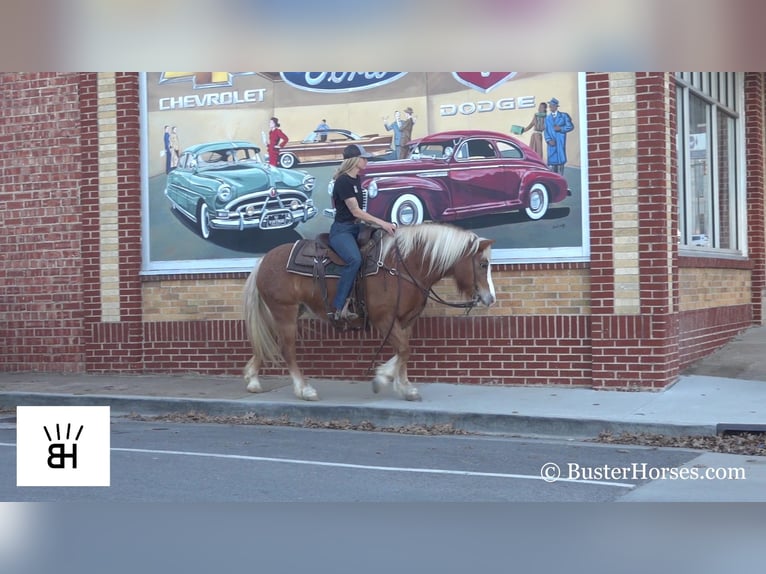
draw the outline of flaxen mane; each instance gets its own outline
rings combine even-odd
[[[474,233],[452,225],[429,223],[398,228],[394,237],[386,236],[383,247],[383,258],[396,242],[403,259],[412,253],[422,253],[423,266],[428,266],[428,273],[435,272],[442,275],[462,257],[475,254],[479,247],[478,236]]]

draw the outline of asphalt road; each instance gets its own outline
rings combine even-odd
[[[276,427],[129,421],[113,418],[111,436],[111,486],[99,488],[20,488],[15,486],[15,423],[0,423],[0,500],[13,501],[238,502],[413,502],[616,501],[636,492],[653,481],[624,476],[605,480],[584,476],[567,481],[545,482],[540,472],[556,463],[565,479],[570,463],[583,468],[624,467],[640,463],[652,468],[675,468],[699,456],[698,452],[676,449],[655,449],[578,442],[479,436],[432,436]]]
[[[278,572],[364,572],[370,574],[415,571],[449,573],[516,570],[584,573],[692,571],[707,574],[760,571],[766,523],[759,505],[516,504],[512,501],[641,501],[686,500],[679,492],[692,492],[696,501],[712,500],[710,483],[650,480],[544,482],[539,476],[546,462],[594,467],[645,464],[654,469],[701,468],[712,462],[697,451],[611,446],[570,441],[468,436],[420,436],[291,428],[129,421],[112,418],[111,487],[94,488],[15,488],[15,425],[11,417],[0,418],[0,501],[44,501],[48,504],[0,504],[0,571],[15,574],[58,572],[62,574],[231,571],[238,567]],[[750,498],[761,501],[766,477],[754,472]],[[742,463],[746,456],[711,461]],[[724,488],[730,495],[742,485],[738,482]]]

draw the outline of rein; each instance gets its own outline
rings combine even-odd
[[[474,294],[474,298],[470,301],[451,302],[445,300],[434,291],[432,287],[426,288],[422,286],[408,268],[403,258],[399,249],[398,244],[394,243],[394,247],[398,260],[408,275],[402,275],[396,268],[382,267],[391,275],[403,278],[417,287],[423,294],[426,298],[443,305],[455,308],[461,308],[466,309],[466,315],[479,304],[479,296]],[[477,286],[475,263],[472,266],[474,277],[474,290]]]

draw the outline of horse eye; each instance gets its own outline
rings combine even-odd
[[[483,261],[480,263],[480,267],[483,269],[487,269],[489,266],[489,262],[487,261]]]

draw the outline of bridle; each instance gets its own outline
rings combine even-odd
[[[466,315],[479,304],[480,300],[478,293],[478,284],[476,268],[476,262],[472,260],[474,298],[470,301],[451,302],[444,299],[436,293],[432,287],[427,288],[423,286],[409,269],[399,249],[398,244],[394,243],[394,248],[398,264],[404,269],[406,275],[399,272],[397,268],[391,268],[381,264],[381,267],[393,276],[404,279],[417,287],[426,298],[443,305],[455,308],[461,308],[466,309]],[[473,241],[477,241],[474,237]]]

